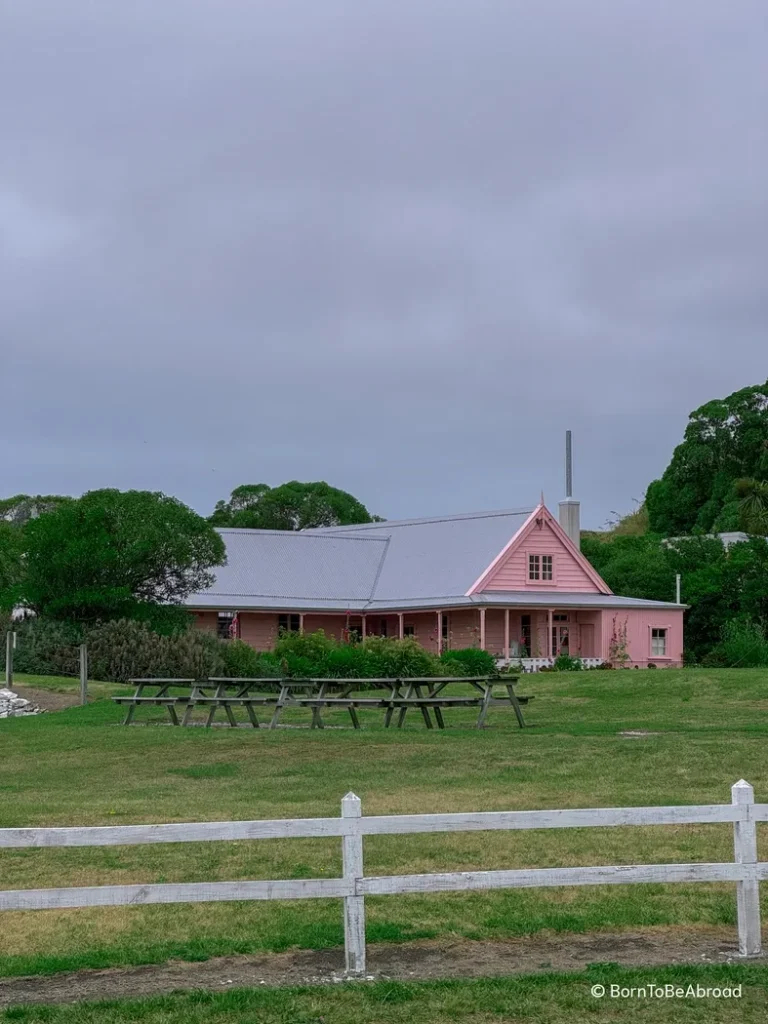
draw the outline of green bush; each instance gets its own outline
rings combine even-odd
[[[475,648],[460,649],[444,651],[440,657],[440,663],[443,671],[449,675],[460,676],[493,676],[498,674],[496,662],[496,658],[490,652]]]
[[[251,646],[239,639],[228,641],[221,641],[221,652],[224,666],[223,673],[224,677],[239,678],[247,677],[254,678],[275,677],[281,675],[279,661],[270,653],[256,651]]]
[[[708,663],[712,661],[727,667],[742,667],[747,668],[768,666],[768,637],[764,623],[747,619],[735,619],[724,624],[721,631],[721,641],[706,659]]]
[[[413,638],[402,639],[371,636],[366,638],[361,646],[365,656],[366,673],[375,678],[431,677],[440,674],[440,662],[437,656],[427,651]]]
[[[154,632],[145,624],[130,620],[119,620],[101,624],[89,629],[85,637],[89,652],[89,671],[92,678],[108,681],[123,682],[131,678],[154,677],[190,678],[197,679],[225,675],[224,643],[212,634],[196,630],[173,636],[164,636]]]
[[[583,662],[579,658],[571,656],[562,652],[556,657],[553,668],[557,671],[561,671],[566,672],[583,670]]]
[[[17,672],[38,675],[78,676],[79,671],[79,645],[83,640],[83,629],[74,624],[66,621],[59,621],[36,618],[30,618],[12,625],[17,634],[17,645],[14,654],[14,667]]]

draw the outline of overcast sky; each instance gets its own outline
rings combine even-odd
[[[163,489],[205,513],[239,483],[322,479],[351,491],[373,511],[389,518],[530,505],[543,489],[551,506],[562,497],[564,430],[574,432],[575,483],[586,526],[601,527],[612,510],[627,511],[666,465],[693,407],[768,377],[768,3],[764,0],[97,0],[0,0],[0,404],[3,414],[0,493],[72,493],[105,486]]]

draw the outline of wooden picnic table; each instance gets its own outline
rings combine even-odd
[[[478,676],[474,677],[437,677],[354,679],[296,679],[212,677],[206,680],[168,678],[135,679],[136,691],[132,697],[112,697],[116,703],[129,705],[124,724],[131,724],[137,706],[151,705],[166,706],[172,725],[190,725],[196,706],[208,709],[206,727],[212,726],[217,710],[224,709],[231,728],[239,725],[232,708],[240,706],[245,709],[252,727],[260,728],[257,709],[272,709],[269,729],[277,728],[284,708],[308,708],[311,712],[310,728],[324,728],[322,710],[344,709],[348,711],[354,728],[360,729],[358,709],[377,709],[385,711],[384,726],[389,728],[397,711],[396,727],[402,729],[409,709],[420,710],[426,729],[434,728],[432,717],[440,730],[445,728],[443,712],[446,708],[478,708],[477,728],[483,728],[490,706],[510,704],[522,729],[525,724],[520,706],[530,698],[516,696],[514,689],[517,676],[497,678]],[[446,690],[460,684],[477,692],[470,695],[450,695]],[[181,688],[190,690],[186,695],[172,695],[168,691]],[[279,687],[277,693],[263,694],[266,685]],[[177,712],[179,706],[184,706],[184,714],[180,723]],[[493,693],[498,686],[503,690],[502,696]],[[355,694],[363,688],[365,695]],[[150,687],[157,692],[148,695]]]

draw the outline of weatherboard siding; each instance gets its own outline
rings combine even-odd
[[[586,570],[549,525],[545,523],[541,528],[534,524],[530,529],[499,562],[483,587],[483,591],[546,591],[568,593],[600,593],[599,589]],[[535,583],[528,579],[528,554],[553,554],[554,580],[550,583]]]

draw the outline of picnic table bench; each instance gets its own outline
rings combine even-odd
[[[133,696],[111,698],[117,703],[129,706],[124,724],[131,724],[137,706],[153,705],[166,707],[173,726],[191,724],[195,707],[207,709],[206,728],[211,726],[219,709],[225,712],[230,727],[239,727],[232,708],[243,707],[253,728],[262,728],[256,711],[270,709],[269,729],[277,728],[284,710],[305,708],[311,712],[310,728],[324,728],[322,710],[348,710],[354,729],[360,729],[358,710],[384,710],[384,727],[390,728],[397,712],[396,727],[402,729],[409,709],[420,710],[426,728],[434,729],[433,718],[439,729],[445,729],[444,709],[478,709],[477,728],[483,728],[490,708],[495,705],[512,706],[521,729],[525,726],[521,706],[528,703],[529,697],[518,697],[514,690],[515,676],[500,678],[478,677],[438,677],[355,679],[293,679],[212,677],[206,680],[180,679],[135,679],[136,690]],[[476,693],[456,695],[446,693],[447,687],[459,685],[473,689]],[[377,695],[356,692],[362,689],[385,691]],[[278,687],[277,693],[263,693],[266,686]],[[168,691],[184,688],[190,692],[184,694],[173,694]],[[156,693],[145,695],[148,687],[156,688]],[[182,707],[184,712],[181,722],[176,710]]]

